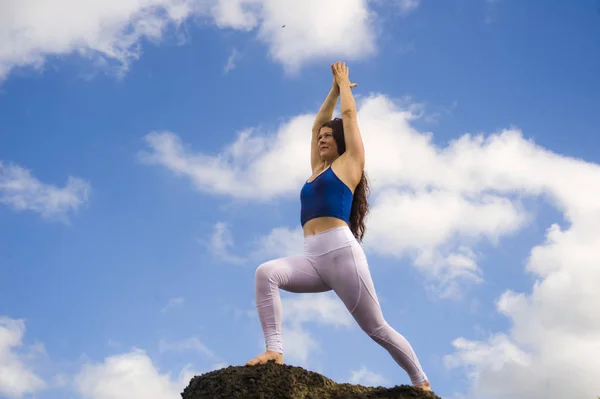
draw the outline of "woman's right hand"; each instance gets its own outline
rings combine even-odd
[[[336,80],[335,73],[332,68],[333,81],[332,84],[332,90],[335,94],[339,95],[340,93],[339,85],[338,85]],[[351,89],[357,86],[357,83],[352,83],[351,81],[350,86]]]

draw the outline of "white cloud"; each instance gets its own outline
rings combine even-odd
[[[240,53],[235,47],[231,52],[224,67],[224,72],[227,73],[234,69],[236,66],[236,64],[240,57]]]
[[[227,223],[223,222],[217,222],[214,227],[214,231],[208,240],[200,240],[200,242],[206,246],[216,260],[234,264],[240,264],[245,263],[247,259],[233,254],[234,244],[230,229]]]
[[[162,353],[170,351],[195,351],[203,355],[211,358],[215,357],[211,350],[206,347],[197,337],[191,337],[184,340],[172,342],[165,340],[161,340],[159,343],[159,351]]]
[[[491,24],[493,21],[493,16],[495,9],[500,1],[498,0],[485,0],[486,6],[484,10],[484,22],[487,24]]]
[[[0,319],[0,396],[10,398],[20,398],[27,394],[33,394],[47,387],[47,383],[28,366],[28,354],[21,353],[17,350],[23,346],[23,338],[25,331],[25,322],[22,320],[12,319],[3,315]],[[33,353],[39,353],[42,349],[39,345],[35,345],[33,349]]]
[[[245,319],[256,319],[257,315],[255,307],[249,308],[244,309],[230,305],[223,305],[222,308],[223,311],[231,316],[236,320]]]
[[[330,59],[340,57],[347,59],[358,59],[374,54],[376,37],[376,17],[367,0],[331,0],[325,3],[318,0],[307,0],[300,2],[289,0],[218,0],[211,11],[215,21],[219,27],[246,30],[256,29],[258,38],[268,45],[270,56],[285,67],[288,72],[296,72],[302,64],[318,59]]]
[[[282,329],[282,341],[284,348],[284,355],[286,363],[294,363],[299,366],[308,367],[308,363],[309,355],[320,349],[320,345],[308,330],[299,326],[284,325]],[[264,345],[262,341],[260,345]]]
[[[400,9],[403,14],[407,14],[412,12],[418,8],[420,4],[420,0],[398,0],[398,5]]]
[[[456,367],[462,365],[478,365],[498,371],[506,364],[511,364],[521,366],[531,366],[531,359],[529,355],[521,350],[511,342],[505,334],[498,334],[489,338],[489,342],[476,342],[467,340],[463,338],[459,338],[453,341],[453,346],[459,351],[456,355],[450,356],[446,356],[445,360],[448,367]],[[475,373],[470,377],[478,377]]]
[[[0,161],[0,203],[9,206],[17,211],[31,211],[39,213],[43,218],[66,220],[67,214],[76,211],[87,201],[90,191],[90,185],[81,179],[69,176],[66,185],[62,188],[42,182],[32,175],[30,171],[18,165],[4,165]]]
[[[235,248],[240,248],[235,245],[229,224],[224,222],[217,222],[211,235],[206,239],[200,239],[199,242],[205,246],[216,260],[233,264],[245,264],[249,262],[255,265],[267,259],[269,259],[303,253],[303,237],[301,229],[291,230],[284,228],[275,228],[266,235],[260,237],[251,243],[252,248],[246,256],[239,256],[234,253]]]
[[[452,296],[463,289],[465,283],[480,281],[485,277],[478,263],[487,256],[477,251],[477,244],[483,240],[498,246],[504,236],[517,233],[536,217],[535,209],[527,209],[522,199],[538,199],[555,207],[564,216],[564,227],[552,226],[547,233],[547,241],[533,248],[525,269],[537,279],[530,293],[505,292],[498,302],[498,310],[511,321],[511,329],[480,342],[461,338],[455,341],[456,352],[448,360],[449,365],[463,365],[473,371],[473,397],[496,399],[524,397],[592,397],[600,392],[596,372],[600,367],[600,308],[600,268],[600,206],[597,199],[600,195],[600,166],[551,152],[528,140],[514,127],[485,136],[465,134],[444,147],[435,146],[430,134],[417,131],[412,125],[415,107],[401,107],[386,96],[374,95],[359,102],[359,118],[367,152],[367,169],[373,185],[372,205],[365,245],[371,251],[398,258],[409,256],[430,280],[440,295]],[[148,137],[154,162],[164,165],[210,193],[257,201],[296,195],[309,173],[308,138],[313,115],[302,115],[291,119],[276,132],[262,133],[246,129],[230,147],[218,155],[197,154],[183,148],[176,135],[156,133]],[[274,254],[278,245],[263,245]],[[490,361],[490,352],[501,360]],[[294,237],[283,242],[297,243]],[[262,241],[269,243],[275,236]]]
[[[354,320],[339,298],[331,292],[304,294],[289,294],[282,290],[282,306],[283,310],[282,331],[282,339],[285,361],[305,367],[309,367],[310,355],[321,349],[318,339],[311,332],[309,326],[316,324],[333,326],[337,328],[353,328],[355,324]],[[258,341],[258,347],[264,351],[264,340],[262,336]],[[245,315],[255,317],[256,310],[245,311]]]
[[[304,251],[303,233],[301,228],[297,228],[293,230],[282,227],[276,227],[267,234],[261,237],[254,243],[255,247],[253,254],[254,257],[260,259],[271,259],[288,256],[297,255],[302,255]]]
[[[272,197],[287,193],[294,193],[301,181],[306,178],[306,171],[310,172],[308,153],[309,149],[306,138],[306,126],[312,123],[312,115],[306,115],[295,118],[281,128],[278,134],[258,135],[256,131],[246,130],[240,133],[237,140],[217,155],[196,154],[186,148],[177,135],[171,132],[153,132],[144,137],[151,151],[140,153],[140,160],[146,163],[165,166],[175,174],[189,179],[195,188],[203,192],[267,201]],[[277,172],[273,170],[272,165],[278,165]],[[305,133],[299,136],[299,132]]]
[[[503,235],[513,233],[520,229],[527,219],[525,213],[512,201],[507,198],[484,194],[468,196],[453,190],[442,188],[415,192],[409,192],[398,189],[389,189],[381,191],[372,203],[372,211],[369,217],[369,230],[365,242],[367,248],[381,254],[401,257],[405,254],[414,253],[416,265],[435,281],[434,289],[442,296],[456,296],[456,281],[475,282],[482,282],[481,272],[475,261],[475,254],[468,248],[467,244],[485,238],[493,242]]]
[[[295,72],[303,63],[317,59],[343,58],[347,60],[360,59],[375,53],[375,26],[376,21],[374,13],[369,9],[367,0],[331,0],[325,3],[319,0],[306,0],[302,2],[291,0],[264,0],[262,4],[261,22],[258,37],[269,45],[269,53],[274,60],[283,64],[288,72]]]
[[[54,375],[52,379],[52,383],[53,387],[58,388],[64,388],[68,387],[69,383],[69,377],[68,375],[63,373],[59,373],[59,374]]]
[[[247,31],[254,29],[259,22],[259,14],[262,1],[242,0],[218,0],[211,2],[213,3],[210,9],[210,13],[214,19],[215,24],[220,28],[229,28]]]
[[[306,327],[308,324],[315,323],[343,327],[353,326],[354,320],[341,301],[332,292],[301,295],[287,295],[283,292],[282,300],[283,312],[282,330],[283,334],[283,342],[286,359],[307,366],[309,355],[320,347],[318,342]],[[276,228],[269,234],[254,243],[255,248],[248,257],[258,264],[262,260],[302,253],[302,234],[301,230],[292,231],[284,228]],[[233,247],[233,240],[228,240],[226,246],[214,245],[212,247],[221,248],[222,259],[228,258],[239,259],[234,255],[230,254],[229,250]],[[243,311],[227,307],[227,311],[232,312],[235,318],[242,316],[256,317],[256,309]],[[265,347],[262,338],[259,342],[260,348]]]
[[[456,352],[446,357],[448,367],[467,367],[473,382],[472,398],[504,399],[519,396],[533,399],[570,397],[576,399],[597,396],[600,389],[597,373],[600,367],[600,312],[597,305],[600,301],[600,272],[597,266],[600,262],[599,210],[588,214],[589,220],[574,223],[569,230],[563,231],[555,224],[549,229],[546,242],[532,249],[526,268],[536,276],[537,280],[530,294],[505,291],[497,302],[498,311],[510,319],[512,327],[508,333],[495,334],[485,341],[472,341],[461,337],[454,342]]]
[[[185,299],[182,297],[175,297],[169,299],[167,304],[161,309],[161,313],[164,313],[174,308],[180,307],[184,305]]]
[[[319,0],[308,0],[301,2],[285,0],[89,0],[83,3],[73,0],[60,0],[49,2],[42,0],[3,1],[0,7],[0,82],[8,75],[13,68],[24,67],[43,68],[48,58],[76,55],[91,59],[91,64],[101,68],[116,67],[119,75],[123,75],[142,54],[141,44],[144,39],[157,43],[163,41],[166,33],[173,30],[179,43],[185,30],[180,27],[189,21],[213,24],[222,29],[235,29],[252,33],[267,46],[270,57],[283,65],[286,71],[293,73],[307,63],[319,59],[343,58],[349,60],[367,57],[376,51],[377,19],[367,0],[333,0],[323,3]],[[402,9],[413,9],[418,1],[404,0],[400,4]]]
[[[282,298],[283,316],[282,340],[284,347],[285,357],[306,367],[308,363],[309,355],[321,347],[306,327],[311,323],[349,328],[354,326],[354,320],[339,298],[330,292],[313,294],[291,295]]]
[[[442,255],[437,251],[421,251],[414,261],[418,267],[425,268],[431,279],[431,283],[428,287],[432,292],[442,298],[457,298],[462,297],[461,282],[481,283],[483,279],[481,276],[482,273],[476,262],[477,256],[469,247],[462,246],[447,255]]]
[[[389,385],[389,381],[384,377],[378,374],[368,370],[364,365],[358,370],[352,370],[349,380],[349,383],[354,384],[359,384],[365,386],[371,386],[376,387]]]
[[[81,370],[74,378],[74,387],[81,399],[127,399],[134,398],[157,399],[169,399],[180,396],[180,392],[188,385],[190,378],[195,374],[189,367],[183,368],[176,379],[169,373],[161,373],[144,351],[134,350],[130,352],[108,357],[101,363],[89,363],[84,365]]]
[[[349,327],[354,325],[354,320],[340,299],[331,292],[323,293],[304,294],[288,296],[283,299],[284,314],[283,317],[284,322],[295,325],[302,325],[308,323],[317,323],[341,327]]]
[[[48,56],[60,56],[77,54],[95,59],[117,61],[125,71],[130,62],[138,58],[140,54],[139,43],[142,38],[153,40],[159,40],[168,25],[180,23],[191,14],[195,1],[177,0],[94,0],[83,2],[71,0],[60,0],[49,2],[42,0],[5,1],[0,2],[0,79],[8,74],[13,67],[26,66],[41,67]]]

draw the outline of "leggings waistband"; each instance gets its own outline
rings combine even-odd
[[[304,251],[305,255],[314,256],[322,255],[344,247],[347,247],[358,243],[348,226],[339,226],[315,234],[304,237]]]

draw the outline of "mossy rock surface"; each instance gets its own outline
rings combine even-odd
[[[304,368],[287,365],[280,365],[270,362],[264,365],[248,366],[231,366],[193,377],[188,385],[181,394],[182,399],[441,399],[440,397],[408,385],[402,385],[389,388],[379,387],[368,387],[344,383],[338,383],[320,374],[306,370]]]

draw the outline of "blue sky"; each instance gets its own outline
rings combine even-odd
[[[598,126],[600,122],[600,4],[596,1],[509,1],[329,0],[325,12],[319,2],[263,1],[134,0],[44,3],[38,0],[0,4],[0,102],[0,397],[50,399],[176,398],[192,375],[228,365],[241,365],[264,349],[253,302],[254,270],[262,261],[300,251],[299,190],[309,173],[308,150],[311,120],[331,86],[330,62],[346,60],[357,99],[373,192],[365,248],[386,319],[412,343],[436,392],[445,398],[564,398],[589,398],[600,393],[594,370],[599,369],[600,330],[598,302],[600,228]],[[342,381],[388,386],[410,382],[404,372],[356,326],[334,295],[284,295],[286,360]]]

